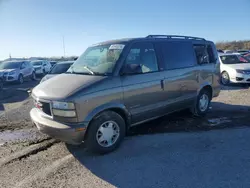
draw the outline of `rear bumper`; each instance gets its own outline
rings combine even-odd
[[[33,108],[30,112],[30,116],[33,122],[40,131],[54,138],[58,139],[67,143],[77,145],[77,144],[81,144],[83,142],[88,123],[84,123],[72,125],[65,124],[60,122],[57,122],[52,119],[49,119],[42,114],[44,113],[39,110],[40,109]]]

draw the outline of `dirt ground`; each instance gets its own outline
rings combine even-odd
[[[250,137],[250,88],[246,86],[222,86],[221,95],[213,100],[210,111],[205,118],[195,118],[187,111],[178,112],[141,125],[131,129],[122,146],[116,151],[110,154],[102,156],[96,156],[86,152],[84,145],[78,146],[68,145],[53,139],[39,132],[30,121],[29,112],[34,103],[26,91],[35,86],[38,82],[34,82],[21,85],[8,85],[0,96],[0,187],[250,187],[250,159],[249,145]]]

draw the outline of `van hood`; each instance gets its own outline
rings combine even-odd
[[[32,95],[37,98],[52,100],[58,99],[58,100],[67,98],[68,97],[80,90],[100,81],[106,78],[103,76],[89,75],[69,74],[60,74],[60,75],[52,77],[52,78],[46,81],[41,83],[35,87],[32,91]]]
[[[48,74],[44,76],[40,82],[41,83],[47,80],[52,78],[53,77],[57,75],[60,75],[58,74]]]
[[[226,64],[226,66],[227,66],[234,69],[246,70],[250,70],[250,63],[243,63],[239,64]]]

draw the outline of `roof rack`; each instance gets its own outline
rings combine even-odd
[[[173,38],[178,39],[184,39],[199,40],[206,40],[203,38],[188,36],[174,35],[149,35],[145,38],[162,38],[175,39]]]

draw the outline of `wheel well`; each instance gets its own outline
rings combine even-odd
[[[213,92],[212,87],[209,85],[207,85],[203,87],[202,90],[206,90],[210,93],[210,97],[212,100]]]
[[[117,113],[118,114],[124,119],[126,127],[126,131],[128,131],[129,127],[129,119],[126,114],[125,111],[119,108],[110,108],[106,109],[100,112],[93,117],[89,123],[89,125],[90,125],[94,118],[98,117],[99,115],[100,114],[106,111],[112,111]],[[85,136],[88,135],[88,131],[89,129],[88,126],[85,134]]]

